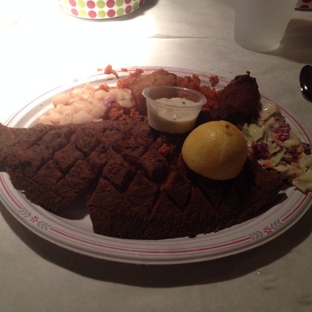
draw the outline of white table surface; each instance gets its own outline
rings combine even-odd
[[[1,89],[0,122],[4,123],[18,109],[47,90],[78,77],[88,76],[109,64],[116,68],[122,67],[154,65],[185,68],[207,72],[230,78],[250,70],[257,79],[261,92],[284,106],[312,131],[312,104],[304,100],[300,93],[298,75],[303,64],[312,63],[312,12],[295,11],[279,50],[266,54],[247,51],[235,44],[233,34],[235,0],[148,0],[141,9],[125,17],[97,22],[74,18],[59,11],[52,1],[29,0],[23,15],[17,23],[0,27],[0,83]],[[125,264],[90,258],[61,248],[38,237],[16,221],[0,202],[0,311],[172,311],[262,311],[305,312],[312,311],[312,213],[311,208],[298,223],[276,239],[249,251],[222,259],[192,264],[165,266],[149,266]]]

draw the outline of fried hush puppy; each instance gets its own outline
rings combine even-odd
[[[141,75],[133,79],[130,85],[130,90],[132,91],[133,97],[136,103],[138,111],[143,115],[147,115],[146,99],[142,94],[143,90],[147,87],[155,85],[169,85],[176,86],[176,74],[170,73],[163,69],[159,69],[152,73],[147,75]]]
[[[258,119],[260,108],[260,95],[258,85],[255,78],[251,77],[249,72],[246,74],[237,76],[218,94],[218,105],[210,110],[206,110],[201,112],[198,120],[198,124],[214,120],[225,120],[234,124],[237,124],[243,122],[247,122],[253,119]]]

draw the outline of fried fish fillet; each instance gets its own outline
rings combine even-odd
[[[31,128],[11,128],[0,125],[0,164],[10,176],[13,186],[24,193],[30,201],[52,211],[68,209],[67,206],[83,196],[87,197],[87,205],[95,233],[121,238],[140,239],[161,239],[188,236],[193,237],[199,234],[220,230],[254,217],[269,208],[268,204],[275,202],[282,185],[282,180],[277,172],[264,170],[258,164],[248,161],[238,178],[226,181],[214,181],[196,174],[187,168],[181,156],[181,147],[184,139],[184,135],[171,135],[154,132],[147,123],[139,118],[135,118],[122,121],[106,121],[86,124],[53,126],[39,124]]]
[[[75,201],[84,191],[88,189],[92,182],[98,178],[105,166],[107,170],[112,162],[116,163],[118,158],[118,150],[123,155],[127,155],[127,159],[137,159],[144,153],[150,143],[151,137],[140,133],[147,130],[144,122],[116,122],[109,120],[103,122],[77,125],[72,124],[60,126],[38,124],[32,128],[10,128],[0,125],[0,163],[9,174],[15,188],[23,191],[29,200],[49,210],[57,210]],[[117,168],[119,172],[115,179],[121,176],[121,168]]]

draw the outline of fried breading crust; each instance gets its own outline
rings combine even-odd
[[[201,233],[207,233],[220,230],[251,218],[268,209],[267,205],[275,201],[282,186],[282,179],[276,171],[267,171],[255,162],[247,161],[244,168],[236,179],[224,181],[215,181],[201,176],[188,169],[181,155],[181,149],[185,136],[153,132],[148,123],[140,118],[131,118],[123,121],[106,120],[102,122],[76,125],[62,125],[58,126],[40,125],[25,129],[11,128],[0,125],[0,163],[10,176],[13,186],[24,193],[29,200],[51,211],[57,211],[60,216],[77,200],[85,200],[92,222],[94,231],[99,234],[121,238],[140,239],[161,239],[188,236],[193,237]]]
[[[200,114],[198,124],[214,120],[225,120],[234,124],[251,121],[253,119],[258,119],[260,108],[260,95],[257,82],[255,78],[251,77],[249,72],[246,74],[237,76],[218,94],[218,105],[210,110],[202,111]]]
[[[159,69],[148,75],[141,75],[133,79],[130,85],[131,90],[139,112],[144,115],[147,115],[146,100],[142,93],[145,88],[149,86],[158,85],[171,85],[176,86],[176,75],[167,71],[163,69]]]

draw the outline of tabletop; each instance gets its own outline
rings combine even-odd
[[[312,12],[295,10],[279,48],[271,53],[257,53],[246,50],[235,44],[233,37],[235,12],[235,0],[147,0],[143,6],[135,12],[118,18],[93,21],[67,15],[56,6],[56,1],[28,0],[17,22],[0,26],[0,79],[1,93],[0,122],[5,123],[14,113],[41,94],[55,87],[96,73],[98,69],[110,64],[115,68],[138,66],[178,67],[222,76],[230,79],[249,70],[257,80],[260,92],[280,103],[312,132],[312,105],[301,96],[298,80],[300,70],[303,65],[312,63]],[[312,248],[312,213],[311,209],[293,226],[275,239],[248,251],[215,260],[175,265],[141,265],[122,263],[94,258],[71,251],[49,242],[38,236],[19,223],[0,202],[0,311],[215,311],[312,311],[312,283],[311,274]]]

